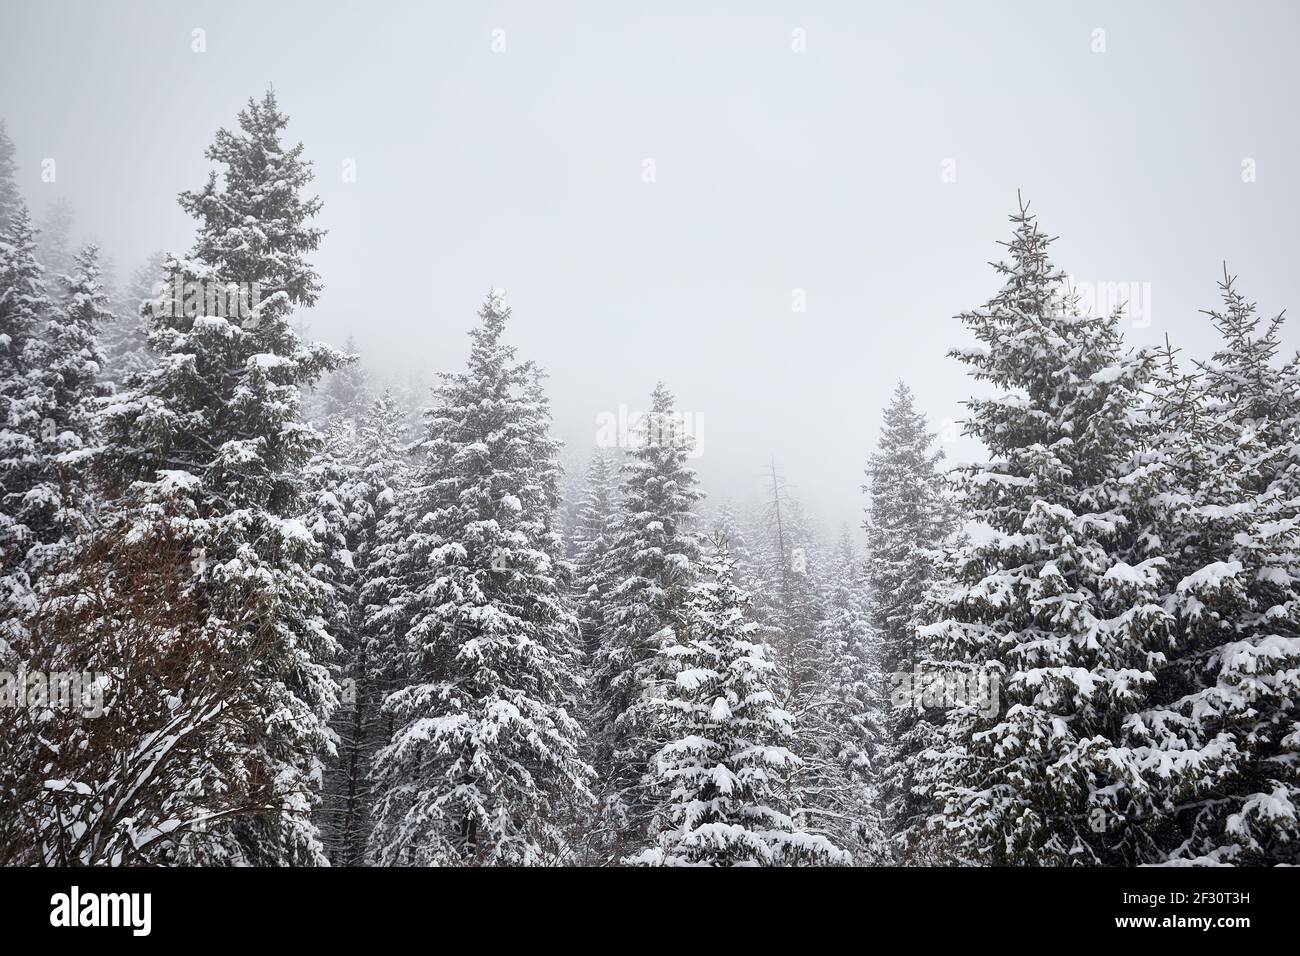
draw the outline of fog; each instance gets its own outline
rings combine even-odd
[[[905,379],[956,461],[981,455],[951,424],[976,386],[944,352],[963,340],[956,313],[983,303],[998,287],[991,268],[1020,189],[1057,242],[1056,263],[1082,282],[1135,297],[1126,335],[1134,345],[1170,340],[1195,355],[1211,349],[1215,333],[1197,310],[1213,306],[1224,259],[1266,315],[1300,300],[1295,257],[1300,230],[1293,45],[1300,11],[1293,3],[1236,3],[1231,17],[1199,4],[1000,3],[994,11],[965,3],[657,3],[648,8],[602,3],[48,3],[0,9],[0,111],[18,148],[20,184],[38,214],[59,197],[75,206],[77,238],[97,240],[125,274],[155,249],[184,252],[194,231],[174,197],[206,180],[205,148],[246,102],[272,85],[317,171],[327,237],[315,259],[325,291],[305,320],[314,336],[340,345],[350,333],[377,378],[425,378],[464,363],[475,312],[491,286],[507,288],[518,349],[547,369],[557,432],[580,462],[595,441],[600,417],[643,408],[656,379],[665,379],[700,432],[699,470],[713,502],[757,496],[770,459],[823,524],[860,521],[862,469],[893,383]]]

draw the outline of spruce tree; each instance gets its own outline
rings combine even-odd
[[[729,553],[734,563],[736,579],[743,586],[751,589],[759,572],[750,542],[750,534],[747,528],[747,522],[740,512],[731,502],[727,501],[718,508],[710,523],[712,537],[726,542]]]
[[[480,311],[466,372],[446,374],[428,418],[411,514],[415,519],[405,541],[398,600],[401,617],[399,657],[406,683],[389,695],[383,707],[396,721],[392,738],[376,757],[377,800],[374,857],[380,864],[541,864],[564,860],[572,813],[588,794],[590,769],[579,756],[580,729],[571,713],[576,689],[577,625],[566,594],[568,571],[553,524],[559,473],[540,372],[501,340],[510,312],[495,291]]]
[[[792,818],[782,778],[798,768],[800,761],[786,746],[792,736],[791,716],[780,707],[773,685],[775,667],[748,614],[749,595],[735,584],[731,558],[720,540],[678,614],[680,619],[659,652],[671,681],[661,702],[663,732],[668,740],[654,757],[651,792],[658,798],[652,832],[654,844],[628,861],[639,865],[714,866],[816,864],[846,863],[850,857],[824,837],[799,830]]]
[[[34,611],[30,578],[25,567],[26,556],[39,530],[28,525],[33,509],[26,495],[41,482],[44,458],[42,452],[43,390],[39,387],[37,353],[41,346],[40,333],[53,305],[46,294],[41,267],[36,260],[34,234],[26,208],[20,203],[13,213],[7,229],[0,237],[0,612],[0,644],[11,645],[24,634],[23,620]]]
[[[101,391],[97,381],[104,360],[97,343],[98,331],[111,316],[98,262],[98,249],[90,245],[75,256],[73,274],[60,277],[61,290],[39,340],[29,344],[31,383],[40,412],[40,435],[35,452],[38,464],[31,485],[24,493],[20,521],[33,532],[32,547],[40,551],[69,542],[90,528],[92,500],[83,480],[94,439],[94,401]],[[27,555],[34,572],[41,558],[35,550]]]
[[[338,738],[336,758],[327,765],[318,817],[327,854],[334,865],[365,865],[374,861],[374,808],[377,796],[373,773],[376,755],[392,738],[397,724],[383,706],[388,695],[409,682],[403,652],[405,625],[403,598],[407,536],[412,526],[412,448],[407,410],[387,388],[356,419],[334,418],[323,427],[339,437],[340,453],[318,455],[321,503],[317,515],[325,519],[324,532],[333,539],[329,571],[342,582],[333,595],[331,613],[341,649],[334,662],[343,693],[331,725]]]
[[[1300,742],[1300,616],[1300,510],[1295,463],[1300,431],[1300,363],[1277,364],[1283,316],[1263,321],[1226,272],[1220,286],[1224,307],[1207,313],[1222,338],[1219,350],[1189,373],[1179,369],[1168,345],[1153,391],[1154,439],[1147,457],[1154,479],[1146,497],[1172,582],[1163,604],[1175,617],[1175,647],[1147,710],[1131,725],[1134,744],[1145,746],[1146,789],[1162,796],[1148,811],[1152,821],[1164,824],[1148,861],[1249,864],[1297,863]]]
[[[15,145],[8,134],[5,121],[0,118],[0,236],[5,235],[10,228],[13,219],[24,204],[16,180],[17,168],[14,161]]]
[[[575,591],[584,652],[589,660],[602,643],[602,614],[605,601],[605,559],[610,543],[610,522],[618,505],[617,494],[618,462],[610,451],[598,448],[592,455],[587,469],[585,484],[576,512],[572,539]]]
[[[672,679],[661,651],[672,642],[675,618],[697,576],[700,553],[694,507],[701,498],[694,471],[686,464],[694,442],[675,409],[674,397],[662,382],[652,392],[650,410],[639,423],[634,445],[623,458],[618,510],[610,526],[611,536],[601,575],[606,584],[601,620],[601,643],[593,658],[592,705],[596,760],[601,779],[602,827],[615,860],[643,841],[652,805],[647,781],[651,760],[663,742],[657,699]]]
[[[864,525],[869,559],[866,564],[867,612],[877,644],[882,680],[893,683],[909,679],[924,653],[916,637],[920,611],[939,547],[955,529],[956,519],[939,468],[943,452],[932,448],[935,436],[928,429],[924,415],[916,409],[912,391],[899,381],[884,414],[877,450],[869,457],[863,489],[868,498]],[[906,845],[908,832],[920,822],[930,807],[914,793],[919,756],[933,741],[933,729],[924,711],[906,706],[888,709],[888,737],[891,751],[881,784],[883,800],[888,808],[888,829],[900,847]]]
[[[371,603],[381,582],[381,556],[392,542],[390,519],[408,484],[407,438],[402,412],[387,389],[354,420],[334,418],[328,426],[329,439],[310,470],[315,507],[312,530],[324,548],[324,562],[317,574],[332,585],[330,621],[340,645],[336,672],[344,693],[331,725],[338,737],[337,758],[327,767],[318,816],[327,855],[335,865],[362,865],[367,859],[373,798],[370,771],[375,753],[388,739],[388,722],[381,713],[383,698],[393,689],[385,671],[388,645],[372,621]],[[387,604],[385,595],[379,601],[380,610]]]
[[[339,705],[333,712],[330,726],[337,737],[334,758],[325,765],[320,802],[313,811],[325,857],[334,865],[354,863],[358,832],[364,825],[360,817],[362,798],[355,767],[360,755],[357,738],[351,734],[356,715],[354,660],[356,656],[359,578],[355,562],[361,506],[353,493],[357,477],[356,448],[356,424],[354,420],[334,419],[322,425],[323,443],[305,470],[303,498],[311,506],[304,520],[318,547],[311,574],[328,589],[322,613],[339,648],[330,668],[340,686]]]
[[[799,755],[819,749],[821,743],[804,735],[819,736],[821,724],[803,719],[818,697],[826,663],[819,631],[827,597],[824,587],[824,573],[828,566],[822,546],[798,500],[789,495],[772,462],[769,470],[770,496],[763,509],[758,544],[754,549],[755,579],[761,589],[761,598],[755,601],[755,615],[762,638],[771,648],[776,668],[775,683],[782,706],[794,717],[796,731],[792,746]],[[797,806],[812,805],[814,810],[825,782],[803,773],[786,780]],[[803,791],[804,784],[811,785],[818,793]]]
[[[318,247],[323,231],[310,224],[321,203],[302,194],[313,176],[301,144],[286,146],[281,138],[288,121],[270,92],[240,112],[236,131],[220,129],[206,155],[221,167],[200,191],[182,193],[179,204],[198,221],[197,238],[187,257],[168,259],[168,282],[199,282],[207,294],[153,310],[149,344],[159,359],[103,412],[99,469],[119,520],[132,523],[135,541],[183,535],[168,548],[190,556],[197,629],[207,632],[215,653],[244,661],[243,679],[231,692],[231,706],[260,714],[258,733],[223,742],[235,759],[194,766],[192,789],[217,797],[240,789],[248,779],[274,781],[271,814],[260,809],[185,837],[175,858],[181,862],[274,864],[324,862],[311,814],[321,763],[334,746],[327,724],[339,691],[327,665],[337,646],[321,616],[328,588],[311,573],[318,546],[302,521],[301,474],[321,438],[300,420],[301,392],[342,359],[326,346],[301,344],[292,326],[292,311],[315,303],[320,283],[306,256]],[[249,623],[251,606],[261,613]],[[238,289],[243,303],[228,297]]]
[[[810,832],[824,834],[831,842],[851,853],[856,865],[878,865],[890,861],[881,791],[883,774],[890,751],[887,745],[886,705],[878,639],[868,619],[861,569],[847,526],[829,557],[819,590],[815,630],[807,648],[804,688],[793,713],[795,728],[792,747],[801,762],[794,778],[800,809],[797,817]]]
[[[927,608],[934,622],[921,628],[939,676],[964,685],[951,690],[942,746],[922,775],[938,804],[928,832],[930,858],[999,864],[1126,863],[1141,858],[1151,837],[1141,826],[1122,825],[1126,819],[1141,819],[1148,796],[1127,783],[1140,773],[1140,756],[1125,745],[1125,720],[1140,709],[1170,646],[1169,616],[1159,603],[1164,565],[1131,513],[1131,489],[1141,435],[1137,411],[1149,361],[1123,351],[1117,315],[1084,316],[1062,292],[1062,275],[1048,260],[1049,241],[1023,204],[1015,216],[1007,261],[995,264],[1004,286],[984,307],[960,316],[980,345],[952,353],[997,389],[997,397],[971,399],[966,430],[985,444],[992,460],[962,472],[960,488],[969,514],[993,529],[989,540],[952,550]]]

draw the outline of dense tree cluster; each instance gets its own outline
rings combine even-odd
[[[179,198],[196,231],[184,255],[156,255],[115,287],[97,247],[76,248],[71,207],[53,203],[37,228],[16,183],[13,144],[0,126],[0,863],[57,865],[743,865],[1300,863],[1300,358],[1280,358],[1281,316],[1265,321],[1224,271],[1221,307],[1206,314],[1222,345],[1204,361],[1124,345],[1120,312],[1094,316],[1081,309],[1027,205],[1015,211],[994,297],[958,318],[974,344],[952,353],[986,389],[968,402],[965,429],[989,458],[948,471],[911,390],[897,385],[866,463],[864,536],[823,534],[771,463],[758,501],[710,508],[690,462],[695,439],[668,386],[657,384],[623,447],[595,449],[585,473],[563,477],[542,371],[510,345],[511,310],[495,288],[480,308],[463,366],[442,376],[414,427],[411,401],[373,381],[350,338],[344,351],[304,341],[302,317],[323,288],[310,260],[322,239],[310,165],[270,92],[214,137],[208,182]]]

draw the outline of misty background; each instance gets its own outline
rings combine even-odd
[[[965,340],[955,314],[982,304],[999,286],[992,269],[1020,189],[1056,243],[1055,263],[1083,283],[1128,284],[1145,300],[1125,331],[1132,346],[1171,340],[1191,355],[1207,355],[1217,337],[1199,309],[1214,307],[1224,259],[1265,316],[1299,301],[1300,197],[1293,47],[1300,21],[1296,4],[946,3],[655,3],[653,13],[605,3],[167,3],[7,2],[0,10],[0,112],[18,149],[19,182],[38,219],[60,197],[75,206],[74,239],[98,241],[123,279],[153,251],[185,252],[194,232],[175,195],[205,182],[212,134],[271,84],[316,169],[327,237],[314,260],[325,287],[317,307],[300,314],[314,337],[340,345],[350,333],[375,379],[435,382],[435,371],[463,366],[475,313],[491,286],[505,287],[514,313],[510,340],[547,370],[556,427],[571,468],[587,459],[602,416],[643,409],[656,379],[665,379],[700,430],[699,472],[713,504],[761,497],[769,458],[824,527],[860,523],[862,470],[894,382],[906,380],[953,461],[981,457],[981,448],[956,434],[962,399],[980,390],[944,352]],[[1283,331],[1288,350],[1300,345],[1294,324]]]

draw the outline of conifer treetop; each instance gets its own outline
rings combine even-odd
[[[314,305],[320,290],[319,277],[304,257],[318,248],[326,230],[305,224],[321,210],[321,199],[301,195],[313,178],[311,161],[304,159],[301,142],[287,148],[280,141],[289,119],[279,108],[274,91],[269,89],[260,101],[250,98],[238,116],[238,130],[219,129],[204,155],[222,167],[220,176],[213,170],[203,190],[181,192],[178,202],[200,225],[192,256],[205,262],[215,277],[228,281],[260,284],[263,297],[274,301],[282,296],[288,308]]]
[[[14,161],[15,145],[8,133],[5,121],[0,118],[0,235],[4,234],[13,218],[23,204],[16,180],[17,167]]]

